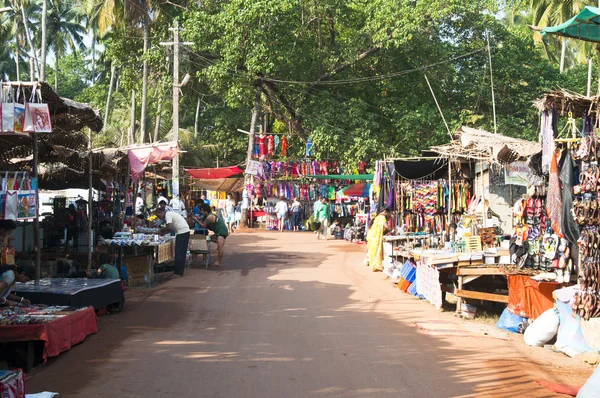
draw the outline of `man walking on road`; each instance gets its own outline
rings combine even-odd
[[[321,224],[317,234],[318,239],[327,239],[327,232],[329,224],[330,213],[329,210],[329,206],[325,197],[321,197],[319,201],[315,202],[314,209],[314,216],[315,220]]]
[[[157,217],[166,221],[166,227],[162,228],[160,232],[163,235],[174,232],[176,234],[175,249],[175,267],[174,276],[183,276],[184,272],[187,254],[190,232],[187,221],[179,214],[174,212],[167,212],[163,209],[159,208],[154,212]]]

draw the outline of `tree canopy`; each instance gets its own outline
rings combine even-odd
[[[109,92],[111,64],[116,71],[107,130],[98,139],[104,145],[119,145],[130,125],[131,91],[135,91],[138,104],[136,126],[140,123],[139,105],[142,91],[142,62],[148,62],[147,138],[169,139],[171,126],[172,48],[159,43],[172,41],[172,22],[179,19],[181,40],[195,43],[181,48],[180,73],[193,76],[189,84],[181,88],[180,119],[180,139],[187,151],[181,164],[188,166],[214,166],[218,158],[221,164],[237,164],[246,160],[247,136],[237,130],[248,130],[257,86],[261,92],[260,125],[265,131],[289,134],[290,158],[303,157],[306,138],[313,140],[313,157],[341,160],[348,163],[379,159],[385,156],[415,155],[429,146],[449,141],[449,133],[436,105],[436,99],[451,132],[462,124],[494,131],[490,65],[492,69],[498,133],[536,140],[539,120],[530,103],[549,89],[560,87],[581,91],[586,87],[587,68],[571,61],[567,72],[560,74],[556,46],[544,46],[527,25],[556,20],[548,16],[569,13],[556,2],[510,2],[490,0],[461,1],[455,0],[241,0],[84,2],[75,10],[65,9],[60,0],[51,0],[50,10],[67,23],[51,27],[62,31],[49,35],[49,50],[58,61],[50,70],[49,80],[58,74],[59,93],[104,109]],[[10,44],[0,55],[0,73],[11,80],[20,64],[22,77],[29,74],[27,63],[16,61],[32,55],[21,28],[23,20],[4,18],[0,33]],[[581,46],[572,45],[568,49],[573,60],[582,54]],[[92,51],[80,50],[83,28]],[[38,23],[37,15],[26,17],[30,29]],[[34,47],[38,45],[37,35],[31,35]],[[37,0],[31,0],[26,7],[34,7]],[[149,45],[144,52],[144,33]]]

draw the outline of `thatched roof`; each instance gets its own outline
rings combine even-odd
[[[567,115],[571,111],[574,118],[579,118],[586,114],[589,114],[593,111],[597,111],[600,100],[600,96],[593,96],[589,97],[567,90],[562,89],[560,90],[554,90],[547,93],[542,97],[533,102],[533,106],[541,112],[547,110],[555,109],[560,112],[561,115]]]
[[[47,83],[39,83],[43,103],[48,103],[54,132],[50,133],[38,133],[39,163],[46,166],[40,169],[39,184],[41,188],[70,187],[69,181],[87,171],[87,159],[88,137],[81,131],[86,126],[94,132],[100,132],[102,128],[102,119],[99,113],[87,105],[59,97]],[[22,170],[31,172],[33,155],[33,139],[27,135],[11,135],[0,135],[0,144],[2,148],[0,152],[0,170],[15,171]],[[30,97],[33,86],[21,86],[25,93],[23,97]],[[99,170],[96,165],[94,160],[94,169]]]
[[[541,151],[541,145],[538,143],[491,133],[485,131],[463,126],[456,131],[454,140],[447,144],[432,147],[431,150],[444,157],[463,158],[488,161],[493,163],[508,164],[520,159],[525,159]]]

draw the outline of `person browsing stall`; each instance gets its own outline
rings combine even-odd
[[[388,223],[392,215],[392,210],[387,207],[380,210],[380,211],[372,222],[367,234],[367,251],[366,262],[368,266],[370,266],[373,272],[383,271],[383,260],[384,256],[383,249],[383,237],[390,229]]]
[[[105,253],[101,253],[99,259],[101,264],[98,270],[97,274],[98,278],[105,279],[120,279],[119,271],[116,266],[111,263],[110,256]]]
[[[235,217],[235,210],[236,204],[231,193],[230,193],[228,194],[227,195],[227,199],[225,204],[225,208],[226,220],[229,233],[233,233],[234,231]]]
[[[187,222],[180,214],[173,212],[167,212],[163,209],[159,208],[153,213],[160,219],[165,220],[166,226],[159,231],[160,235],[164,235],[172,233],[176,233],[175,250],[175,268],[174,275],[179,276],[183,276],[184,272],[187,254],[190,232],[190,230]]]
[[[15,266],[2,266],[0,269],[0,304],[5,305],[19,305],[19,304],[28,306],[31,305],[30,301],[22,297],[15,295],[14,292],[16,288],[16,282],[26,283],[29,280],[26,276],[22,269],[18,268]]]
[[[293,202],[291,206],[292,218],[292,226],[293,231],[299,231],[301,227],[301,216],[302,206],[298,198],[296,197]]]
[[[316,221],[320,223],[320,228],[317,234],[318,239],[327,239],[327,233],[329,225],[330,213],[330,209],[328,203],[327,198],[321,197],[319,201],[315,202],[314,209],[314,216]]]
[[[277,215],[278,223],[278,228],[279,232],[283,232],[284,228],[285,220],[287,217],[287,215],[289,208],[284,196],[281,196],[279,201],[277,202],[275,207],[275,211]]]
[[[27,279],[23,272],[14,265],[7,265],[5,266],[0,266],[0,305],[14,305],[19,304],[26,305],[30,305],[30,301],[26,299],[13,294],[17,281],[26,283]],[[0,220],[0,244],[3,244],[16,228],[17,226],[15,222],[11,220]]]
[[[228,229],[223,219],[211,211],[211,207],[206,204],[200,207],[201,212],[204,217],[204,222],[198,219],[196,220],[200,225],[201,227],[206,228],[215,234],[211,236],[211,240],[217,244],[218,254],[218,258],[214,265],[218,267],[221,264],[224,253],[224,243],[229,234]]]
[[[142,197],[142,192],[139,192],[135,203],[135,215],[138,216],[143,214],[144,212],[144,201]]]

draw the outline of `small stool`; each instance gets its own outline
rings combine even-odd
[[[196,263],[197,255],[203,255],[203,262],[207,270],[211,262],[211,255],[208,238],[205,234],[200,234],[198,235],[190,235],[189,246],[189,250],[192,257],[190,262],[188,260],[188,269],[192,263]]]

